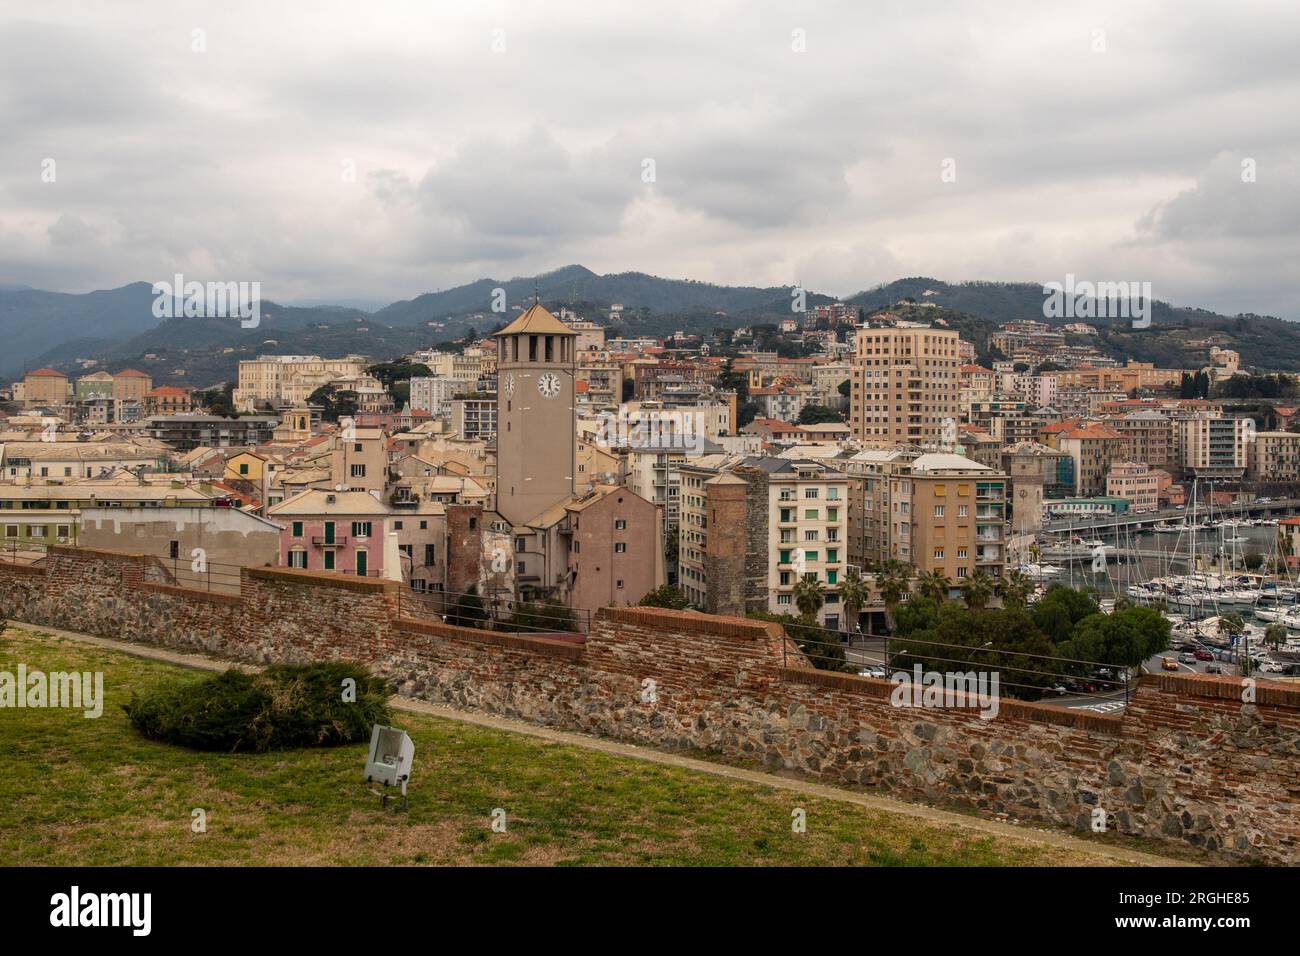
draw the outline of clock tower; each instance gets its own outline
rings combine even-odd
[[[507,520],[517,525],[527,522],[549,508],[573,497],[576,447],[575,394],[576,334],[540,305],[535,303],[497,334],[497,511]]]

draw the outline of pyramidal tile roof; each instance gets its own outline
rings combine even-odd
[[[552,334],[577,335],[574,331],[567,327],[552,314],[539,304],[535,303],[502,330],[496,333],[497,337],[518,334]]]

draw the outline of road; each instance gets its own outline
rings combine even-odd
[[[1065,708],[1087,710],[1099,713],[1115,713],[1124,709],[1127,701],[1127,694],[1123,687],[1110,692],[1099,692],[1091,694],[1069,694],[1057,697],[1049,696],[1042,698],[1042,703]],[[1222,674],[1236,675],[1240,673],[1238,665],[1225,661],[1196,661],[1190,664],[1178,661],[1181,651],[1172,649],[1150,657],[1141,668],[1150,673],[1163,673],[1163,659],[1172,657],[1178,664],[1178,671],[1184,673],[1208,673],[1207,668],[1213,665],[1219,667]],[[846,660],[851,664],[863,666],[870,665],[883,666],[885,662],[885,641],[881,638],[867,638],[859,640],[846,649]],[[1276,674],[1261,674],[1262,677],[1274,678]]]
[[[1043,531],[1052,533],[1075,532],[1090,532],[1096,534],[1114,533],[1117,528],[1151,525],[1167,521],[1178,523],[1188,517],[1190,508],[1184,507],[1121,516],[1118,520],[1113,517],[1086,518],[1078,517],[1054,519],[1043,523]],[[1267,514],[1275,517],[1279,517],[1300,507],[1300,499],[1287,499],[1268,502],[1234,506],[1214,506],[1215,518],[1251,514],[1261,517]],[[1205,508],[1199,503],[1196,510],[1198,520],[1205,519]]]

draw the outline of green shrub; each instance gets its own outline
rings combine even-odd
[[[233,669],[193,684],[164,684],[141,695],[135,694],[124,709],[135,727],[147,737],[202,751],[266,751],[305,747],[330,746],[368,740],[372,725],[390,723],[388,699],[393,693],[387,682],[353,663],[331,662],[305,665],[275,665],[256,675]],[[355,702],[344,702],[344,680],[355,680]]]

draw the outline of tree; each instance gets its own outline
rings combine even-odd
[[[1113,611],[1110,615],[1095,613],[1081,620],[1074,629],[1072,637],[1057,650],[1060,656],[1130,668],[1136,667],[1152,656],[1166,649],[1169,645],[1171,625],[1159,612],[1149,607],[1134,606]]]
[[[1051,586],[1043,597],[1034,606],[1031,612],[1035,625],[1053,644],[1060,644],[1070,639],[1076,625],[1081,621],[1099,612],[1099,607],[1093,598],[1087,594],[1058,584]]]
[[[308,398],[308,403],[322,406],[321,420],[337,422],[341,418],[354,417],[360,404],[356,392],[348,390],[338,390],[333,384],[327,384],[315,390]]]
[[[482,628],[489,619],[483,600],[478,594],[476,585],[471,585],[469,591],[459,597],[448,612],[446,619],[447,623],[456,626],[476,628]]]
[[[892,630],[894,626],[892,616],[907,591],[910,577],[908,566],[895,559],[887,559],[881,566],[875,576],[875,584],[886,610],[887,627]]]
[[[576,617],[573,610],[553,599],[535,602],[524,602],[517,605],[508,625],[509,629],[518,632],[552,632],[556,631],[577,632],[578,628]]]
[[[932,622],[929,626],[912,630],[900,636],[891,649],[891,665],[905,672],[920,663],[923,670],[947,673],[974,670],[999,673],[999,693],[1006,696],[1034,699],[1041,696],[1041,689],[1053,683],[1062,667],[1044,658],[1053,653],[1050,644],[1023,610],[1013,608],[993,609],[974,612],[953,601],[936,605],[926,597],[907,602],[914,607],[919,622],[927,618]],[[900,633],[911,612],[900,609]]]
[[[233,400],[234,382],[228,382],[220,387],[197,393],[195,399],[200,408],[204,408],[210,414],[228,418],[239,418],[239,413],[235,408]]]
[[[718,376],[719,389],[736,392],[738,407],[747,404],[749,399],[749,382],[748,373],[744,371],[735,371],[732,359],[728,358],[724,364]]]
[[[928,598],[917,594],[897,607],[894,613],[893,634],[896,638],[907,637],[931,630],[938,625],[941,605]]]
[[[639,602],[639,606],[681,610],[686,609],[689,605],[687,598],[681,590],[673,586],[664,584],[648,592]]]
[[[751,402],[747,402],[739,407],[737,427],[742,428],[752,422],[759,414],[763,408],[757,403]]]
[[[840,599],[845,609],[847,629],[851,632],[859,631],[858,622],[861,611],[869,598],[869,589],[867,584],[861,577],[857,571],[853,570],[847,573],[844,579],[839,584]]]
[[[964,599],[968,608],[975,610],[981,610],[985,608],[992,596],[994,588],[994,581],[988,574],[981,569],[977,569],[975,573],[968,579],[964,587]]]
[[[847,663],[843,642],[834,634],[789,614],[776,614],[769,612],[752,612],[746,615],[750,619],[768,621],[781,624],[787,637],[794,642],[807,657],[815,668],[838,672],[852,672],[855,668]]]
[[[1279,648],[1288,638],[1288,630],[1286,626],[1277,622],[1268,625],[1264,633],[1264,638],[1265,642],[1272,645],[1275,650]]]
[[[427,365],[420,363],[388,362],[368,366],[366,372],[379,380],[386,390],[392,393],[395,385],[400,382],[407,382],[414,377],[429,377],[433,374]]]
[[[821,584],[814,578],[809,577],[800,579],[793,588],[793,596],[795,605],[799,612],[800,618],[807,623],[814,624],[818,614],[825,602],[824,590]]]
[[[940,604],[947,600],[952,587],[950,579],[937,569],[921,576],[917,589],[920,594]]]
[[[810,404],[802,407],[795,423],[803,425],[826,423],[841,423],[845,420],[842,414],[824,406]]]
[[[1034,582],[1023,572],[1017,570],[1011,572],[1004,577],[1001,587],[1004,607],[1027,607],[1029,597],[1034,592]]]

